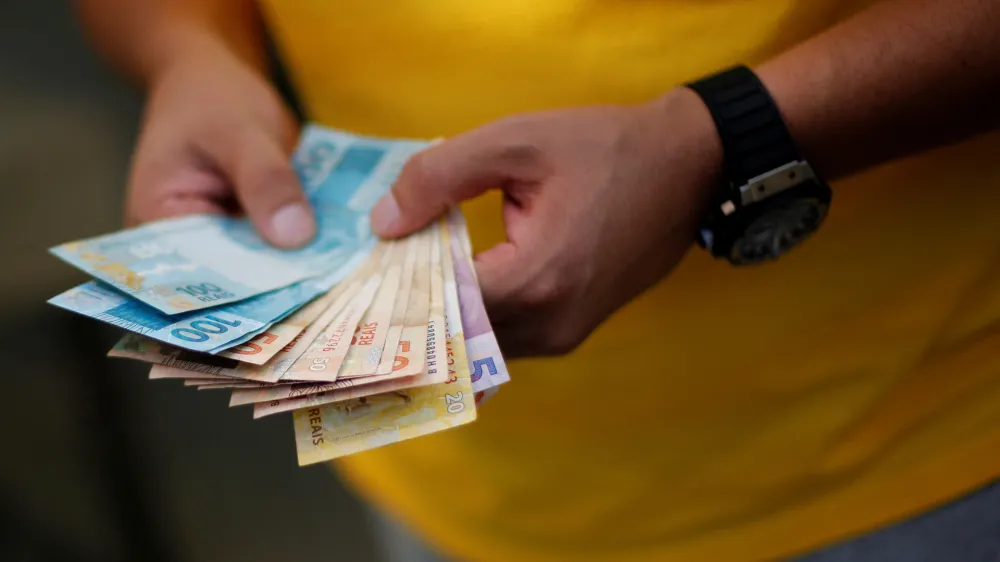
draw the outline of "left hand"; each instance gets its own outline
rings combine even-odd
[[[504,119],[440,143],[411,158],[391,192],[373,211],[372,224],[378,235],[398,237],[420,229],[451,206],[493,188],[504,190],[503,217],[508,240],[475,257],[484,299],[504,353],[513,357],[565,354],[577,347],[606,317],[664,277],[674,268],[692,244],[699,219],[705,211],[721,160],[721,148],[708,110],[693,92],[680,88],[652,102],[638,106],[581,108],[528,114]]]

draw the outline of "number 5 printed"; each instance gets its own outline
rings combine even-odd
[[[493,357],[488,357],[486,358],[480,359],[473,361],[473,371],[471,375],[471,382],[475,383],[481,379],[484,373],[484,366],[491,376],[498,374],[498,372]]]

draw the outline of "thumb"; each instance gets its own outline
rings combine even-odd
[[[234,185],[237,198],[250,219],[263,237],[276,246],[287,248],[296,248],[308,243],[316,234],[316,221],[297,176],[291,166],[290,158],[279,141],[262,133],[248,134],[238,140],[221,161]]]
[[[502,156],[501,144],[490,128],[481,128],[435,145],[411,157],[404,167],[393,187],[374,207],[371,219],[372,229],[380,236],[391,238],[408,235],[424,227],[452,206],[481,194],[489,189],[502,187],[507,175]]]
[[[503,319],[503,313],[509,310],[509,302],[513,297],[517,287],[518,276],[521,272],[518,248],[512,242],[502,242],[475,256],[474,261],[480,293],[491,320],[499,321]]]

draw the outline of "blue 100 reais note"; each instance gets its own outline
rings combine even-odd
[[[240,302],[220,306],[212,309],[173,315],[167,315],[123,293],[100,281],[91,281],[52,298],[49,302],[60,307],[178,347],[200,352],[215,353],[242,342],[263,331],[314,298],[329,290],[361,265],[370,253],[370,243],[336,270],[322,277],[306,280],[281,289],[255,296]]]
[[[297,250],[280,250],[265,243],[246,219],[211,215],[200,215],[163,220],[120,232],[61,245],[50,250],[55,255],[132,298],[171,316],[232,303],[280,289],[337,269],[373,238],[367,218],[376,201],[386,193],[411,155],[428,145],[424,142],[363,137],[311,125],[304,130],[292,160],[318,220],[318,235],[308,246]]]

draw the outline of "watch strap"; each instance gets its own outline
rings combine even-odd
[[[745,66],[740,65],[686,85],[700,96],[708,108],[716,125],[724,152],[723,175],[730,188],[737,189],[755,178],[787,164],[803,159],[773,99],[755,73]],[[736,197],[737,193],[730,193],[729,197]]]

